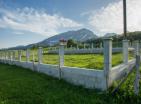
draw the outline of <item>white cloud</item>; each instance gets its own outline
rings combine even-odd
[[[83,25],[81,24],[76,22],[70,19],[62,17],[62,16],[56,14],[52,15],[51,15],[47,13],[43,10],[36,10],[32,8],[24,7],[26,8],[20,9],[18,7],[18,9],[14,11],[10,10],[2,9],[1,8],[0,13],[2,16],[0,18],[0,28],[9,28],[17,31],[28,31],[36,33],[43,35],[49,36],[54,35],[58,32],[59,32],[59,29],[73,28],[77,27],[81,27]]]
[[[119,33],[123,33],[123,6],[122,1],[124,0],[120,0],[117,2],[111,3],[106,7],[102,7],[99,11],[95,12],[95,10],[93,14],[89,16],[89,23],[95,31],[96,31],[100,34],[104,35],[106,33],[112,32]],[[127,0],[127,19],[128,31],[141,31],[141,0]]]
[[[25,33],[20,31],[16,31],[12,33],[15,33],[13,34],[23,35]]]

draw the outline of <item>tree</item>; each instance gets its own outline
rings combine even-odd
[[[77,43],[72,39],[69,39],[67,42],[67,47],[72,47],[70,46],[76,47]]]

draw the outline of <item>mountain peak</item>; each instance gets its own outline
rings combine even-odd
[[[78,30],[76,31],[90,31],[89,29],[83,28]],[[91,32],[92,32],[93,31],[91,31]]]
[[[39,43],[42,44],[47,44],[45,45],[50,44],[50,45],[58,43],[61,38],[62,40],[62,38],[66,40],[73,39],[77,41],[82,41],[80,42],[85,41],[92,38],[97,38],[97,36],[91,31],[85,28],[80,29],[75,31],[69,31],[62,33],[58,34],[47,39]]]

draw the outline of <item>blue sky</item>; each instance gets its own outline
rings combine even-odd
[[[70,30],[75,30],[83,28],[87,28],[94,32],[96,34],[100,36],[104,35],[104,34],[113,32],[118,33],[122,33],[123,29],[122,28],[122,21],[123,23],[122,16],[122,0],[0,0],[0,48],[4,48],[16,46],[21,45],[26,45],[32,43],[38,42],[44,39],[57,34],[63,32]],[[127,0],[127,7],[131,7],[128,10],[128,31],[138,31],[140,30],[141,22],[141,15],[140,10],[141,0]]]

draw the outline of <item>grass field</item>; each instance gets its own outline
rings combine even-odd
[[[99,69],[103,69],[103,67],[104,59],[103,54],[76,54],[76,55],[74,54],[72,55],[65,55],[64,59],[66,60],[64,62],[65,66],[76,67],[84,68]],[[44,54],[43,57],[43,63],[50,64],[57,64],[58,66],[59,62],[59,55],[55,54]],[[116,53],[118,54],[113,54],[112,57],[112,66],[115,66],[123,62],[123,57],[122,53]],[[34,52],[35,54],[35,59],[36,63],[38,61],[37,52],[38,51]],[[23,53],[22,60],[25,61],[26,61],[25,53]],[[132,59],[133,57],[133,53],[130,53],[129,55],[129,59]],[[33,56],[31,53],[30,58],[31,62],[33,58],[32,58]],[[30,52],[32,53],[32,51]]]
[[[116,95],[111,95],[110,91],[114,88],[112,88],[107,92],[109,93],[104,92],[100,92],[97,90],[89,90],[84,88],[80,86],[76,86],[69,84],[65,81],[56,79],[40,73],[34,72],[30,70],[15,66],[11,66],[2,64],[0,64],[0,104],[141,104],[141,89],[139,96],[135,96],[133,92],[133,83],[135,76],[134,72],[129,76],[127,80],[120,89]],[[113,87],[116,85],[116,81],[114,85]],[[141,81],[140,84],[141,86]]]

